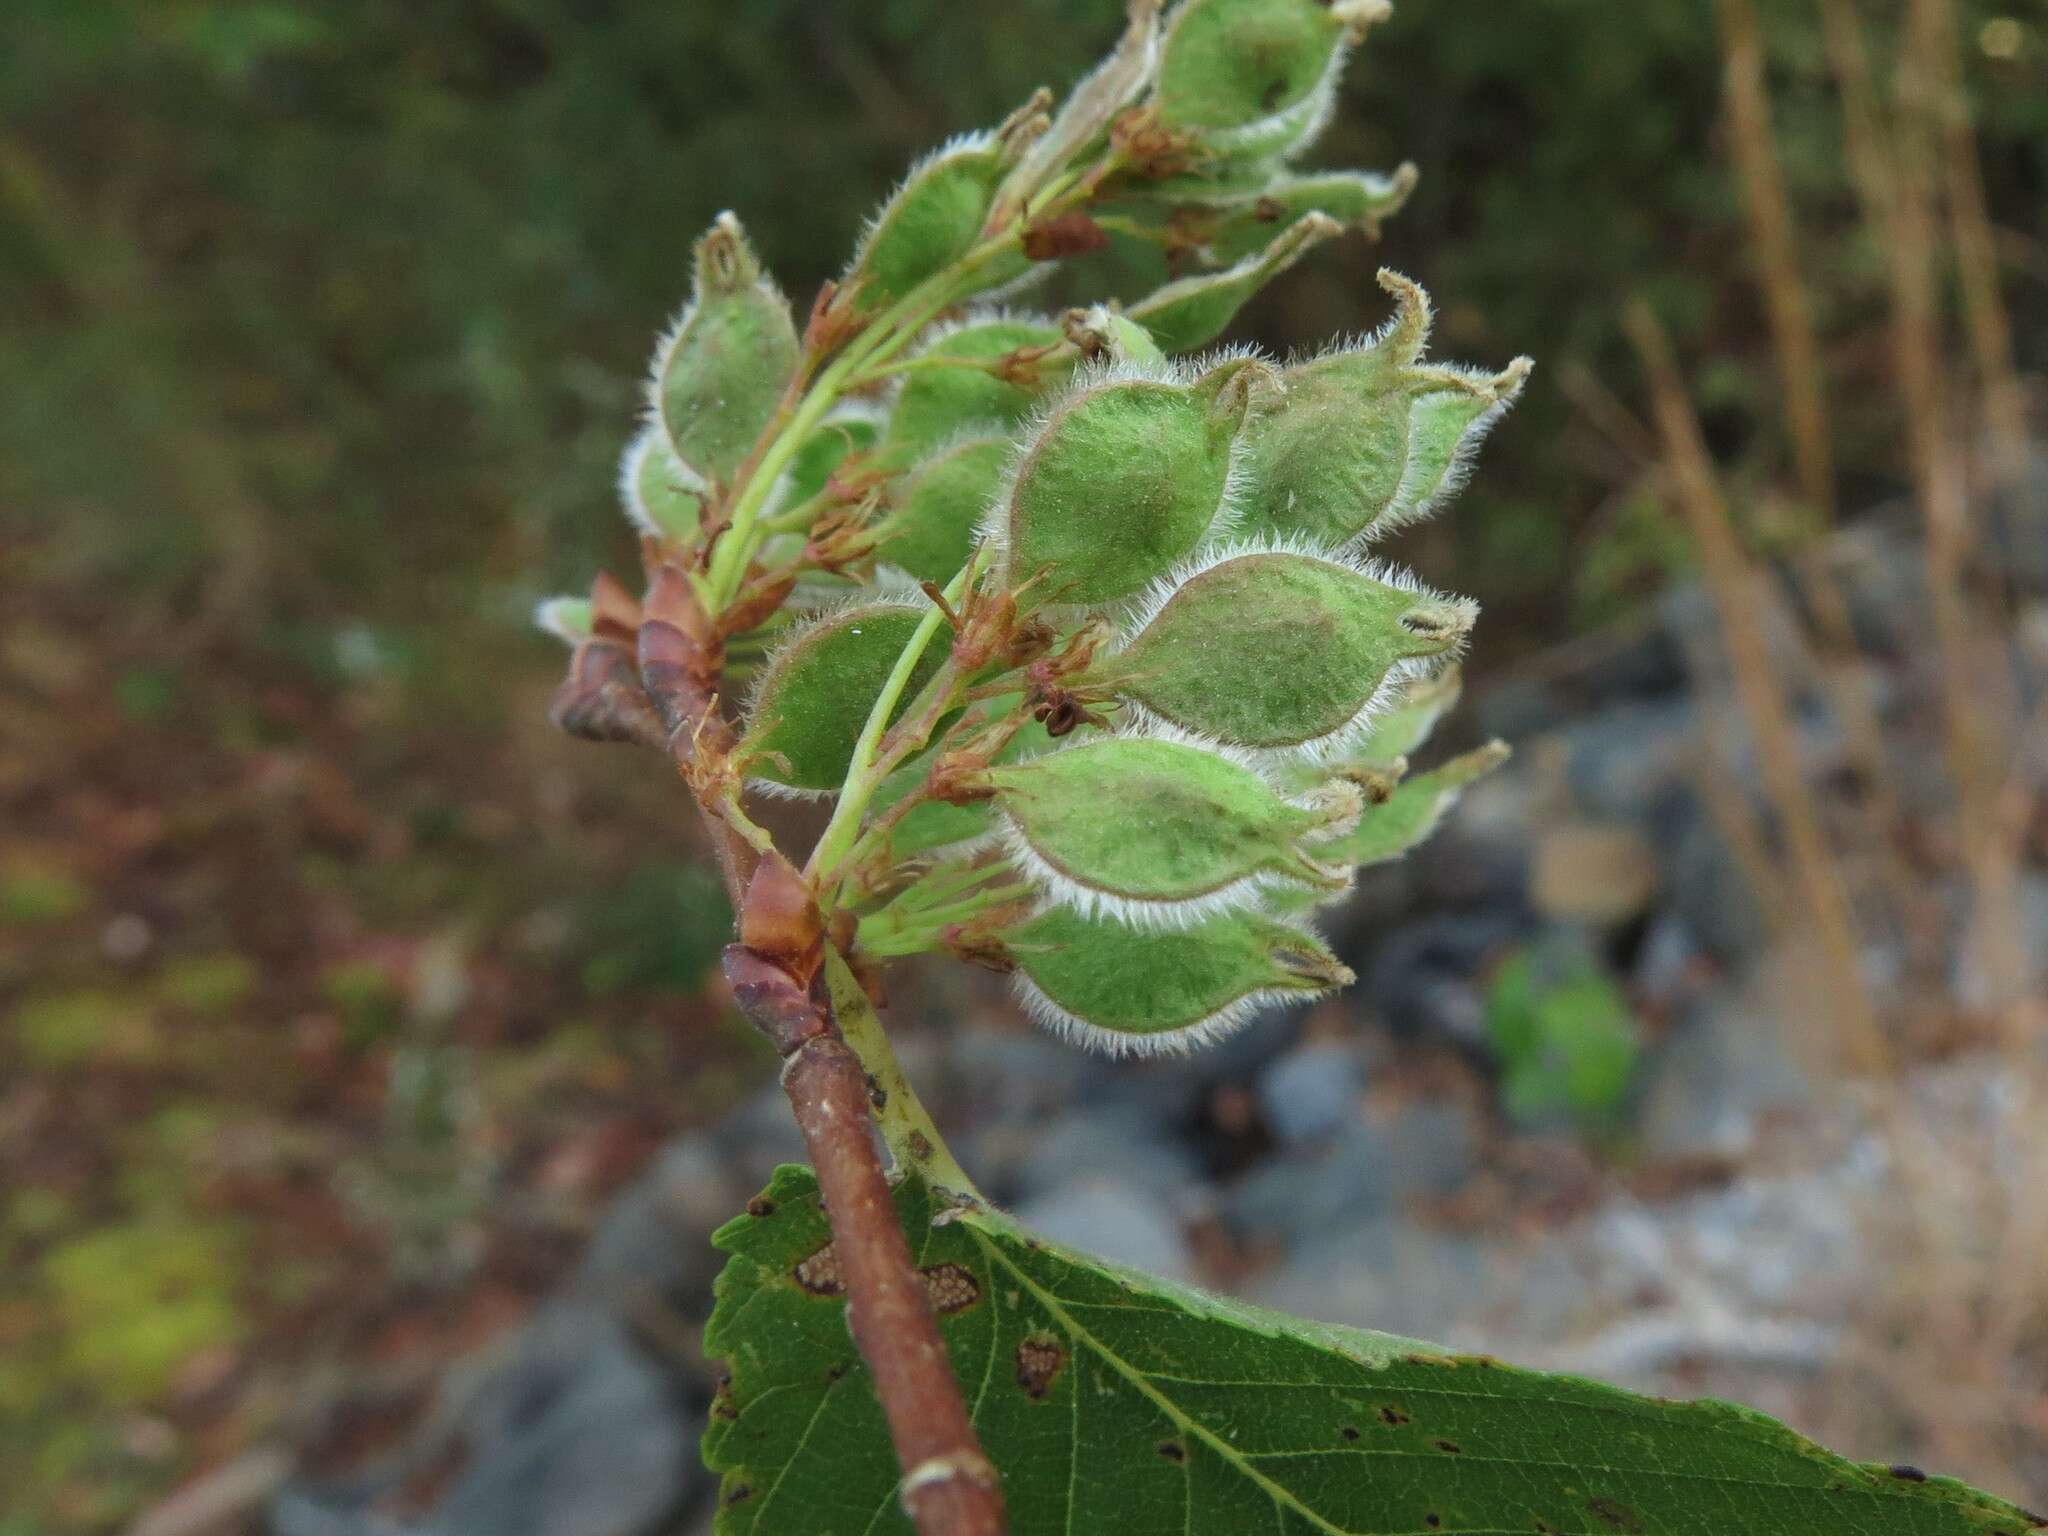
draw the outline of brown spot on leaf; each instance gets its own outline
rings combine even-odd
[[[1157,1446],[1158,1454],[1164,1459],[1177,1465],[1186,1463],[1187,1458],[1186,1447],[1176,1440],[1168,1440]]]
[[[921,1131],[913,1130],[909,1136],[909,1146],[913,1156],[920,1160],[928,1160],[932,1155],[933,1149],[929,1140]]]
[[[828,1384],[835,1383],[844,1377],[850,1369],[850,1363],[845,1361],[838,1361],[828,1367],[825,1378]]]
[[[757,1219],[765,1219],[773,1215],[778,1207],[774,1201],[764,1196],[757,1196],[748,1202],[746,1209],[748,1215]]]
[[[1589,1501],[1589,1509],[1609,1529],[1631,1536],[1644,1536],[1645,1528],[1636,1512],[1629,1506],[1604,1497],[1595,1497]]]
[[[1909,1464],[1894,1464],[1888,1469],[1891,1476],[1896,1479],[1919,1483],[1927,1481],[1927,1474],[1917,1467]]]
[[[751,1485],[739,1481],[729,1486],[722,1496],[721,1503],[728,1508],[742,1503],[751,1497],[754,1491]]]
[[[1402,1411],[1390,1404],[1379,1408],[1378,1415],[1382,1422],[1390,1426],[1397,1426],[1404,1425],[1410,1422],[1409,1417]]]
[[[1425,1513],[1424,1520],[1425,1525],[1432,1529],[1440,1528],[1442,1521],[1441,1516],[1435,1512]]]
[[[1016,1352],[1016,1380],[1027,1396],[1036,1401],[1046,1397],[1065,1362],[1065,1350],[1055,1337],[1045,1333],[1035,1333],[1019,1341]]]
[[[1347,1442],[1356,1442],[1360,1437],[1360,1432],[1355,1426],[1345,1425],[1341,1431],[1343,1439]]]
[[[1462,1454],[1462,1448],[1457,1444],[1447,1439],[1437,1439],[1434,1443],[1438,1450],[1447,1454],[1455,1455]]]
[[[797,1262],[792,1269],[793,1278],[805,1291],[818,1296],[838,1296],[844,1294],[844,1286],[835,1245],[829,1241],[808,1256]]]
[[[972,1306],[981,1298],[979,1284],[972,1272],[955,1263],[944,1263],[924,1268],[921,1272],[933,1309],[941,1315],[953,1314]]]

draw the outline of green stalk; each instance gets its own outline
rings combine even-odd
[[[872,1002],[837,950],[828,946],[825,961],[829,997],[843,1038],[859,1058],[871,1084],[871,1097],[881,1098],[875,1117],[885,1144],[899,1168],[914,1168],[942,1195],[955,1204],[987,1204],[950,1150],[900,1068]]]
[[[876,754],[896,708],[930,642],[947,620],[939,604],[932,604],[912,634],[875,701],[860,734],[832,816],[811,855],[806,874],[822,887],[858,836],[859,822],[881,781],[894,763],[879,762]],[[944,591],[947,605],[957,607],[978,571],[985,551],[977,550]]]
[[[1036,888],[1028,883],[1013,883],[988,887],[960,900],[913,910],[899,917],[891,908],[863,920],[858,931],[861,951],[875,958],[892,958],[925,952],[933,947],[944,929],[1032,895]],[[1010,872],[998,867],[991,872]]]

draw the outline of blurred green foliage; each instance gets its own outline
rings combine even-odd
[[[1642,1048],[1638,1023],[1617,986],[1590,956],[1571,948],[1532,946],[1511,954],[1496,971],[1487,996],[1486,1033],[1501,1065],[1503,1103],[1514,1120],[1528,1126],[1573,1125],[1592,1132],[1611,1130],[1618,1124]]]
[[[345,8],[272,0],[14,0],[0,70],[0,361],[0,504],[41,524],[65,521],[58,575],[122,576],[183,602],[324,626],[342,612],[417,635],[409,673],[423,687],[449,675],[467,620],[498,622],[603,557],[623,564],[625,537],[605,505],[650,335],[682,295],[689,242],[721,206],[738,209],[789,290],[808,294],[908,158],[951,132],[993,121],[1038,82],[1067,83],[1117,28],[1117,0],[1022,0],[1000,7],[909,0],[834,7],[762,0],[744,6],[576,0],[364,0]],[[1485,485],[1452,525],[1482,598],[1553,595],[1581,565],[1572,538],[1618,479],[1609,447],[1584,433],[1561,381],[1628,376],[1613,313],[1620,294],[1648,291],[1712,368],[1710,426],[1724,447],[1775,456],[1776,414],[1738,208],[1718,144],[1719,66],[1709,0],[1534,0],[1477,13],[1414,0],[1369,43],[1324,157],[1331,163],[1421,163],[1423,190],[1382,246],[1323,254],[1243,326],[1279,346],[1379,320],[1370,269],[1391,260],[1444,296],[1444,345],[1464,355],[1534,353],[1545,368]],[[1790,174],[1817,253],[1823,325],[1840,336],[1876,311],[1876,269],[1850,227],[1834,106],[1807,0],[1763,0]],[[2016,55],[1971,60],[1995,212],[2038,242],[2048,198],[2048,33],[2024,16]],[[1967,39],[2011,0],[1965,0]],[[1887,467],[1880,425],[1851,422],[1878,468]]]

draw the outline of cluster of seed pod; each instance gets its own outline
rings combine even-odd
[[[1416,283],[1383,271],[1392,317],[1371,336],[1282,364],[1241,348],[1203,354],[1257,289],[1323,238],[1376,227],[1406,199],[1415,174],[1299,173],[1292,164],[1326,119],[1346,55],[1387,0],[1186,0],[1162,18],[1157,0],[1135,0],[1123,42],[1056,114],[1042,93],[996,131],[954,141],[920,164],[869,224],[848,270],[801,327],[728,214],[698,244],[693,301],[657,349],[646,426],[624,456],[619,494],[654,559],[683,571],[752,686],[730,772],[753,791],[834,801],[805,873],[840,934],[869,960],[941,949],[1013,972],[1031,1011],[1057,1031],[1116,1053],[1184,1048],[1216,1036],[1268,1000],[1313,996],[1351,979],[1310,927],[1314,908],[1344,894],[1357,867],[1397,857],[1428,834],[1461,788],[1503,755],[1492,747],[1411,777],[1406,762],[1457,694],[1456,661],[1477,611],[1366,555],[1373,542],[1454,495],[1479,441],[1523,386],[1526,359],[1495,374],[1425,362],[1431,307]],[[1137,301],[1042,315],[992,302],[1067,257],[1118,238],[1152,241],[1187,273]],[[635,621],[630,605],[554,600],[541,620],[573,643]]]

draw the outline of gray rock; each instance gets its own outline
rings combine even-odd
[[[1019,1222],[1050,1239],[1087,1253],[1178,1281],[1192,1281],[1196,1275],[1195,1260],[1179,1225],[1167,1214],[1159,1200],[1113,1174],[1102,1174],[1023,1203],[1014,1212]]]
[[[288,1487],[272,1506],[272,1524],[279,1536],[615,1536],[642,1536],[665,1526],[689,1505],[709,1480],[694,1452],[698,1414],[670,1378],[639,1351],[615,1314],[595,1305],[558,1301],[544,1308],[509,1344],[451,1371],[424,1444],[372,1475],[347,1485]],[[414,1464],[425,1464],[456,1435],[468,1454],[462,1470],[431,1512],[414,1521],[398,1522],[376,1512],[374,1502]]]
[[[1591,817],[1626,823],[1648,831],[1666,825],[1673,813],[1673,801],[1685,796],[1685,780],[1696,751],[1698,724],[1696,711],[1688,700],[1617,704],[1566,731],[1569,787],[1582,810]]]
[[[600,1224],[578,1270],[575,1284],[580,1293],[626,1305],[647,1292],[658,1294],[685,1311],[699,1311],[723,1258],[710,1245],[709,1234],[738,1210],[760,1185],[740,1178],[712,1138],[694,1134],[677,1139],[659,1152],[639,1178],[616,1198]]]
[[[1657,851],[1647,833],[1623,822],[1574,819],[1548,827],[1536,842],[1529,897],[1538,912],[1548,918],[1612,928],[1641,916],[1656,895],[1660,879]]]
[[[1397,1037],[1440,1039],[1483,1052],[1487,1049],[1479,979],[1489,959],[1521,936],[1527,924],[1520,912],[1492,910],[1475,913],[1449,913],[1425,917],[1384,934],[1371,952],[1353,965],[1369,982],[1363,992]]]
[[[1644,1151],[1655,1157],[1738,1156],[1752,1148],[1767,1115],[1799,1109],[1812,1099],[1812,1084],[1792,1055],[1787,1038],[1789,1022],[1753,982],[1746,994],[1723,990],[1703,999],[1691,1016],[1655,1056],[1642,1102],[1641,1133]]]
[[[1109,1103],[1074,1108],[1044,1124],[990,1127],[975,1138],[974,1170],[1000,1200],[1029,1201],[1087,1181],[1113,1169],[1119,1181],[1150,1198],[1178,1206],[1199,1182],[1199,1169],[1191,1152],[1162,1126],[1155,1115],[1138,1105]]]
[[[1250,1300],[1297,1315],[1416,1338],[1453,1341],[1471,1332],[1473,1320],[1513,1307],[1514,1287],[1511,1276],[1495,1273],[1495,1261],[1476,1237],[1424,1229],[1396,1216],[1384,1215],[1319,1237],[1254,1286]]]
[[[713,1132],[717,1149],[734,1177],[751,1190],[760,1189],[778,1164],[807,1162],[807,1157],[787,1099],[779,1084],[771,1080],[753,1093],[722,1120]]]
[[[1364,1080],[1363,1053],[1349,1041],[1315,1041],[1301,1045],[1270,1063],[1258,1077],[1258,1098],[1268,1125],[1281,1143],[1292,1146],[1334,1134],[1355,1115]]]
[[[1465,1182],[1477,1162],[1477,1137],[1469,1116],[1459,1105],[1417,1102],[1382,1118],[1352,1120],[1333,1140],[1318,1148],[1299,1148],[1264,1164],[1223,1194],[1221,1209],[1227,1223],[1246,1240],[1298,1247],[1329,1233],[1351,1229],[1415,1200],[1450,1194]]]
[[[1725,962],[1736,962],[1760,955],[1770,940],[1770,930],[1762,907],[1743,869],[1709,817],[1694,817],[1678,839],[1666,886],[1672,911],[1707,952]]]

